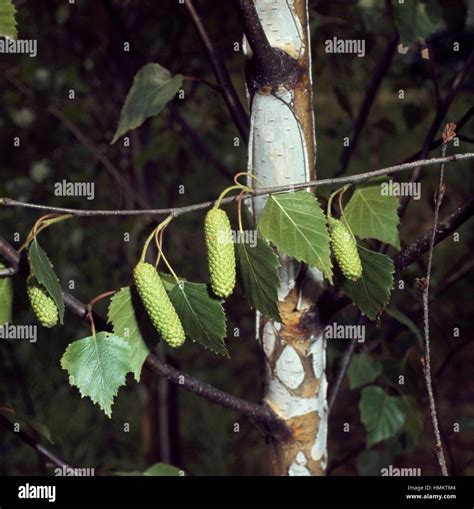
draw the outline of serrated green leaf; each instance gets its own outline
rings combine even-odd
[[[0,277],[0,327],[6,323],[11,323],[12,319],[12,311],[13,291],[13,287],[12,278],[8,276]],[[7,268],[4,264],[0,262],[0,270],[3,270]]]
[[[325,216],[315,196],[305,190],[300,192],[271,195],[268,199],[258,224],[261,235],[271,242],[281,251],[322,271],[331,282],[332,280],[332,265],[330,254],[329,236]]]
[[[403,325],[404,325],[414,334],[418,341],[419,346],[423,348],[423,336],[421,331],[419,327],[406,315],[394,307],[389,308],[385,309],[385,313]]]
[[[143,364],[149,353],[149,350],[142,336],[134,304],[131,287],[124,287],[112,297],[108,311],[108,322],[112,323],[114,334],[125,339],[131,347],[130,357],[130,367],[137,382],[139,382]]]
[[[16,39],[17,37],[16,9],[12,0],[0,0],[0,37],[5,37],[11,39]]]
[[[222,305],[219,301],[212,297],[206,284],[181,281],[181,284],[176,284],[169,292],[169,296],[183,325],[186,335],[202,344],[205,348],[209,348],[216,353],[228,356],[227,350],[224,340],[226,333],[226,323],[224,311]]]
[[[279,263],[278,257],[273,250],[263,238],[259,237],[254,247],[249,244],[241,243],[236,243],[236,257],[239,275],[245,296],[249,302],[250,306],[258,310],[268,317],[281,323],[281,318],[279,313],[278,302],[279,275],[278,271]]]
[[[393,278],[394,268],[393,263],[388,256],[358,246],[358,249],[363,269],[362,276],[358,281],[352,281],[345,279],[342,285],[343,291],[349,296],[360,311],[374,321],[387,305],[393,285]]]
[[[39,283],[43,285],[48,293],[54,301],[57,306],[61,325],[63,322],[65,308],[63,299],[62,290],[57,276],[54,270],[51,262],[42,248],[36,238],[30,244],[28,255],[31,269]]]
[[[399,201],[397,197],[389,195],[386,196],[382,194],[382,185],[387,183],[386,180],[382,181],[378,178],[377,181],[357,186],[352,196],[344,210],[345,217],[353,233],[362,239],[373,238],[389,244],[400,250],[400,245],[398,231],[399,218],[398,213]]]
[[[367,432],[367,448],[379,442],[387,439],[395,435],[401,428],[405,421],[405,415],[402,408],[399,397],[391,396],[387,395],[382,388],[375,386],[370,386],[362,389],[362,396],[359,405],[361,417]]]
[[[69,373],[69,381],[72,386],[78,387],[82,397],[90,397],[93,402],[98,404],[107,416],[111,417],[113,401],[118,392],[118,388],[125,383],[126,375],[130,370],[130,357],[131,347],[123,338],[104,332],[98,332],[95,337],[90,336],[72,343],[68,346],[61,359],[61,367]]]
[[[124,472],[119,472],[115,475],[124,476],[178,476],[182,475],[182,471],[178,468],[174,466],[164,463],[157,463],[142,472],[138,471]]]
[[[364,353],[353,355],[347,373],[348,375],[350,388],[354,389],[366,384],[374,381],[382,372],[382,365],[378,359],[371,355]]]
[[[441,11],[438,5],[432,0],[428,0],[427,3],[416,0],[404,0],[403,4],[399,2],[394,2],[394,11],[395,23],[399,33],[401,43],[406,46],[410,46],[420,38],[425,38],[439,29],[443,26]]]
[[[115,134],[112,141],[113,145],[123,134],[142,125],[145,120],[160,113],[165,106],[175,95],[182,85],[183,76],[179,74],[174,76],[167,70],[160,65],[155,63],[151,63],[142,67],[137,73],[134,78],[133,84],[128,94],[120,115],[119,123]]]

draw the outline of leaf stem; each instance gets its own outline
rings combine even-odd
[[[141,256],[139,261],[144,262],[149,245],[157,233],[165,228],[170,223],[174,216],[171,214],[153,230],[145,242],[142,251]]]
[[[251,189],[241,184],[237,184],[224,189],[216,201],[214,207],[218,209],[221,203],[221,202],[227,193],[233,190],[243,190],[246,192],[252,192]]]

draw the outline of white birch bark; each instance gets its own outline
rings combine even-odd
[[[265,401],[288,425],[294,436],[286,442],[274,444],[273,472],[278,475],[324,475],[327,459],[326,441],[327,429],[327,415],[325,361],[326,350],[321,328],[314,322],[309,329],[301,326],[300,318],[310,309],[322,288],[322,274],[316,270],[309,270],[303,284],[296,288],[295,284],[300,265],[282,254],[281,261],[279,298],[280,313],[284,321],[283,325],[269,321],[264,322],[257,315],[257,332],[265,354],[266,364],[266,384]],[[279,87],[271,93],[266,90],[255,91],[251,105],[251,127],[248,158],[248,171],[257,177],[264,187],[302,183],[314,177],[315,153],[315,141],[312,102],[311,64],[308,22],[307,0],[255,0],[254,4],[270,44],[286,52],[306,68],[306,74],[294,88]],[[257,220],[263,209],[266,197],[253,200],[253,212]],[[251,50],[244,40],[244,47],[247,57],[251,59]]]

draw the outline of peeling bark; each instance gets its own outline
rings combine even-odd
[[[325,342],[319,322],[313,311],[316,297],[322,292],[323,278],[319,271],[303,267],[287,256],[281,255],[279,306],[283,324],[275,323],[257,315],[257,332],[265,354],[266,370],[265,403],[284,420],[293,433],[289,440],[272,442],[272,474],[277,475],[324,475],[327,461],[326,439],[327,431],[327,383],[325,373]],[[300,183],[315,178],[314,166],[316,150],[312,98],[311,65],[307,4],[307,0],[255,0],[254,4],[266,36],[271,46],[288,54],[299,68],[298,79],[282,77],[281,82],[258,86],[258,80],[247,77],[251,107],[251,128],[249,144],[248,169],[265,187]],[[260,216],[267,198],[260,197],[253,200],[252,209],[255,219]],[[243,44],[248,58],[252,63],[252,53],[247,42]]]

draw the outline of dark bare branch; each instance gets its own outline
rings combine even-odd
[[[186,0],[185,4],[191,18],[207,52],[223,97],[229,111],[244,141],[248,144],[249,132],[249,119],[247,114],[233,85],[225,65],[215,44],[213,43],[201,18],[194,7],[192,0]]]
[[[285,425],[270,409],[265,406],[249,402],[220,390],[185,373],[159,360],[156,355],[150,353],[145,362],[146,366],[156,373],[167,378],[174,383],[212,402],[250,418],[263,427],[274,439],[283,440],[289,436],[290,432]],[[88,306],[68,292],[63,290],[63,295],[66,308],[81,320],[88,321]],[[0,235],[0,255],[7,259],[10,263],[18,265],[20,260],[20,254]],[[97,328],[104,330],[110,330],[110,325],[101,316],[94,314],[94,322]]]

